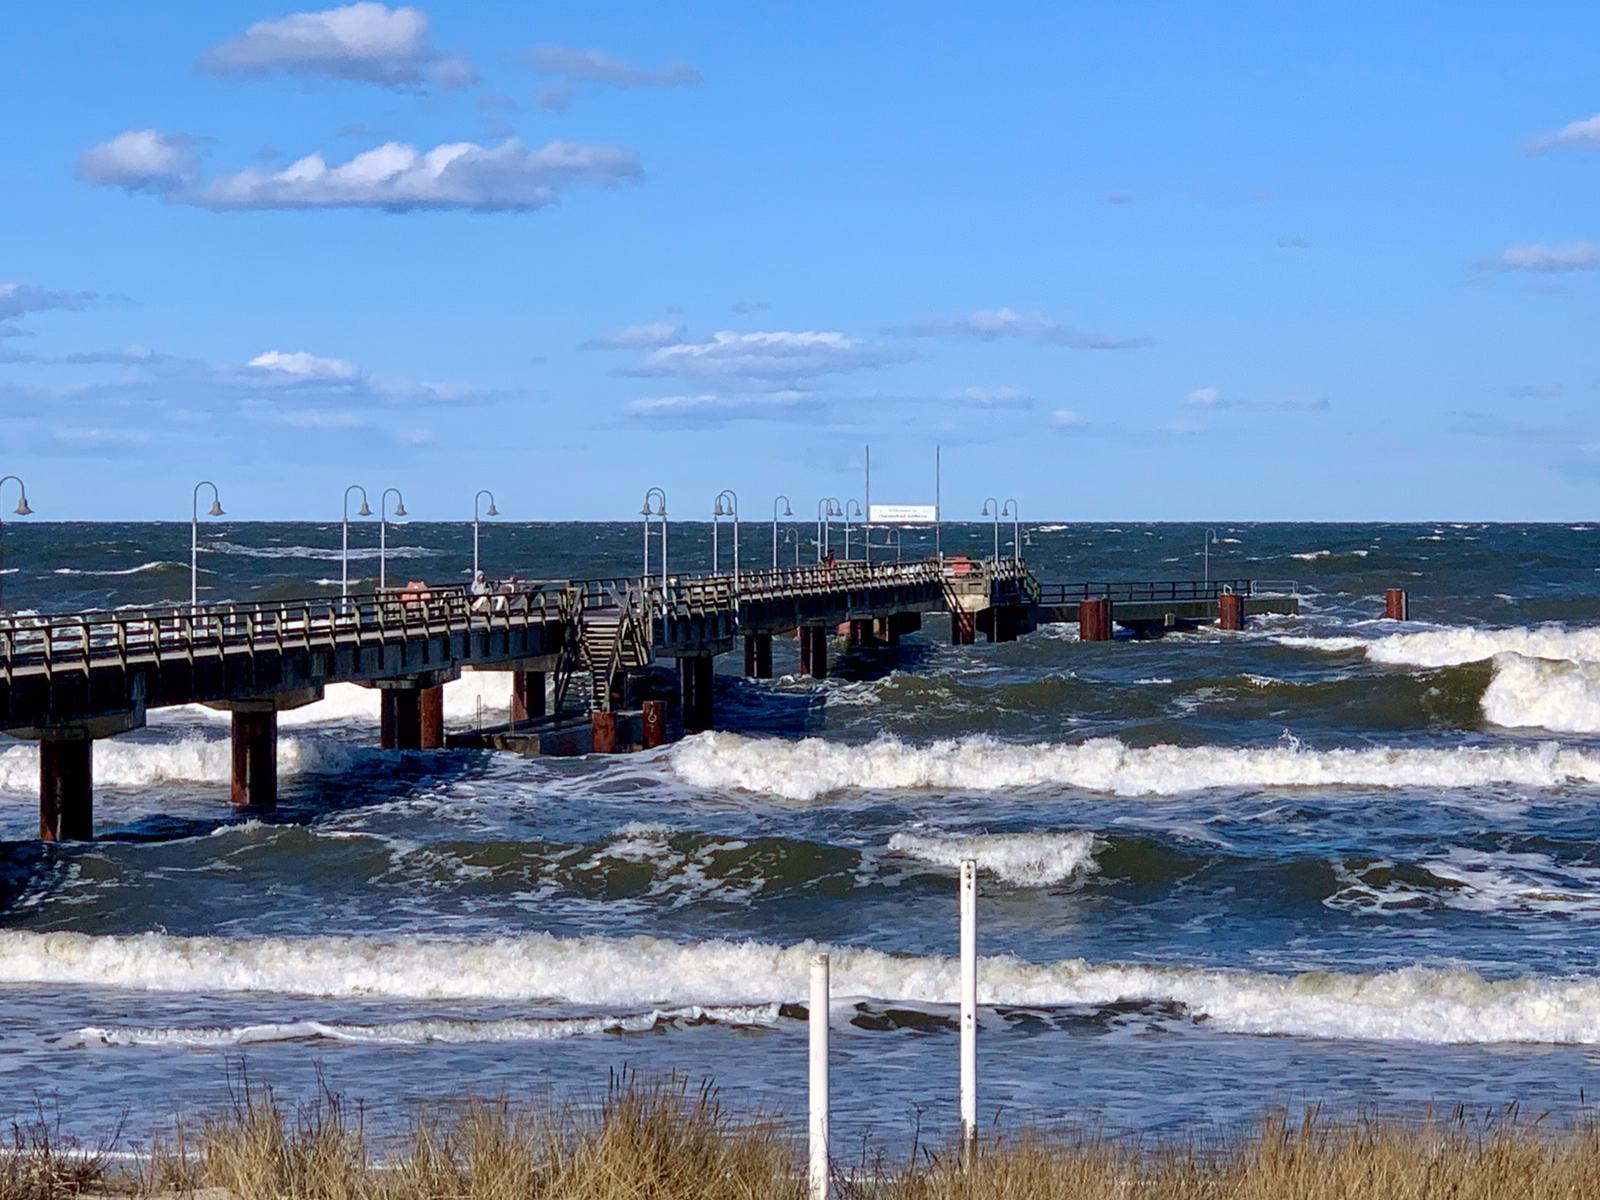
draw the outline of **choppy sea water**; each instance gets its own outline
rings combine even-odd
[[[284,718],[282,807],[268,818],[238,819],[226,808],[227,723],[202,709],[153,713],[149,728],[96,747],[98,843],[37,845],[34,749],[0,739],[0,1092],[20,1113],[42,1094],[84,1132],[218,1101],[234,1063],[294,1094],[326,1080],[380,1116],[425,1097],[596,1089],[614,1065],[713,1076],[731,1095],[794,1112],[804,1103],[806,959],[816,945],[835,955],[835,1102],[843,1130],[948,1130],[955,1120],[956,863],[968,855],[981,863],[981,1108],[985,1119],[1070,1117],[1128,1131],[1249,1120],[1271,1103],[1506,1103],[1570,1113],[1600,1084],[1600,594],[1590,527],[1445,525],[1219,527],[1213,574],[1295,581],[1307,598],[1301,617],[1258,620],[1243,636],[1204,632],[1091,646],[1060,626],[1005,645],[952,648],[940,617],[893,656],[834,648],[834,678],[800,679],[792,642],[775,647],[778,680],[742,681],[736,654],[719,661],[718,731],[649,754],[576,760],[378,751],[376,694],[351,687]],[[188,527],[7,523],[3,604],[13,610],[155,603],[188,595]],[[338,586],[338,526],[214,524],[203,530],[207,597],[291,596]],[[1202,529],[1171,525],[1033,527],[1022,548],[1043,579],[1192,577],[1199,573]],[[637,572],[637,525],[495,526],[482,531],[486,566],[534,578]],[[461,526],[391,527],[391,578],[460,578],[472,551]],[[449,685],[448,722],[502,714],[510,683],[488,672]],[[675,569],[708,565],[708,529],[673,527]],[[1409,588],[1415,622],[1379,621],[1385,586]],[[745,564],[771,562],[770,526],[743,530]],[[945,549],[986,550],[990,527],[948,528]],[[374,531],[364,526],[352,572],[375,575]]]

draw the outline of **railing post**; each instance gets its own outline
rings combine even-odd
[[[810,999],[808,1017],[809,1045],[809,1140],[808,1193],[810,1200],[829,1200],[831,1181],[829,1142],[829,1032],[830,970],[828,954],[817,954],[812,957],[810,968]]]
[[[960,866],[959,901],[960,917],[960,1107],[963,1163],[970,1169],[975,1154],[977,1134],[976,1009],[977,979],[976,943],[976,860],[964,859]]]

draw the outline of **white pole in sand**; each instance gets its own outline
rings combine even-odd
[[[976,1020],[977,967],[976,954],[976,860],[966,859],[960,865],[960,937],[961,980],[960,985],[960,1106],[963,1159],[970,1166],[975,1150],[977,1133]]]
[[[810,972],[809,1037],[809,1150],[808,1193],[810,1200],[830,1200],[829,1119],[829,1030],[830,976],[829,959],[825,953],[812,956]]]

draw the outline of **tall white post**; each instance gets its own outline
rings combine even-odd
[[[970,1162],[975,1149],[977,1133],[977,1082],[976,1059],[977,1019],[976,1008],[977,984],[976,933],[977,864],[974,859],[965,859],[960,864],[960,954],[961,965],[960,986],[960,1109],[964,1161]]]
[[[812,957],[810,969],[809,1040],[809,1140],[808,1193],[810,1200],[829,1200],[831,1183],[829,1141],[829,1032],[830,970],[828,954],[817,954]]]

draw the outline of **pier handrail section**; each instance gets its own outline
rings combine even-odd
[[[1254,595],[1254,582],[1248,578],[1205,581],[1184,580],[1123,582],[1115,581],[1056,582],[1038,582],[1036,603],[1046,606],[1070,605],[1084,600],[1110,598],[1114,603],[1215,601],[1223,594]]]

